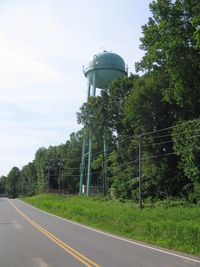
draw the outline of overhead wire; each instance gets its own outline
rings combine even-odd
[[[144,161],[157,158],[168,156],[175,155],[177,155],[177,152],[172,152],[168,153],[165,153],[149,157],[145,157],[140,160]],[[109,167],[108,166],[108,170],[109,170],[125,166],[130,164],[137,163],[138,163],[139,159],[135,159],[137,160],[134,160],[120,164],[112,167],[113,166]],[[80,175],[80,172],[79,174],[74,175],[76,174],[74,174],[70,175],[70,174],[66,176],[74,177],[74,176],[76,177]],[[102,169],[101,171],[93,172],[92,171],[92,175],[95,174],[102,173]],[[188,151],[192,151],[198,148],[195,148],[197,147],[190,149],[186,150],[186,152]],[[65,170],[64,175],[66,172]],[[199,134],[198,136],[200,136]]]
[[[164,131],[175,128],[181,126],[186,125],[190,123],[192,123],[198,120],[196,119],[192,120],[190,120],[184,123],[177,124],[169,127],[164,128],[157,130],[144,133],[141,134],[141,136],[143,136],[156,133]]]
[[[176,125],[162,129],[155,131],[149,132],[142,135],[143,136],[151,134],[155,134],[155,133],[167,130],[172,129],[179,126],[180,125],[184,125],[193,122],[197,120],[193,120],[182,124]],[[171,153],[166,153],[150,157],[144,158],[141,160],[145,160],[157,158],[165,156],[169,156],[171,155],[178,154],[175,152],[169,152]],[[157,143],[149,144],[143,144],[142,147],[145,147],[159,145],[164,144],[171,143],[174,141],[170,140],[169,141],[165,141]],[[133,160],[116,166],[117,168],[121,166],[121,167],[129,164],[138,162],[138,158],[137,160]],[[195,132],[200,130],[198,129],[192,129],[194,130],[182,131],[178,132],[180,133],[176,133],[176,135],[179,135],[190,132]],[[129,140],[130,140],[133,136],[135,140],[136,138],[135,134],[130,136],[118,143],[121,144]],[[172,136],[172,134],[165,134],[167,135],[153,136],[149,138],[162,138]],[[76,168],[68,167],[67,170],[79,170],[80,172],[80,167],[78,168]],[[189,139],[197,137],[199,137],[200,135],[193,135],[195,136],[191,136]],[[75,161],[77,160],[81,162],[81,158],[73,159],[71,160]],[[103,152],[101,151],[95,153],[92,155],[97,155]],[[69,159],[63,158],[65,159],[61,159],[60,161],[66,161]],[[69,176],[78,176],[81,174],[74,175],[76,174],[68,175]],[[114,152],[112,151],[108,153],[106,154],[108,155]],[[102,172],[103,171],[92,173],[95,174]],[[108,167],[108,169],[111,169],[115,167],[113,167]],[[112,147],[117,145],[113,144]],[[138,148],[138,145],[134,146]],[[108,151],[109,149],[111,147],[108,147]],[[61,171],[62,173],[64,172],[62,171]],[[88,154],[87,152],[86,155]]]
[[[147,135],[153,134],[164,131],[175,128],[179,126],[185,125],[189,123],[195,122],[197,119],[193,120],[191,120],[187,122],[180,124],[179,124],[165,128],[153,131],[148,132],[141,134],[141,136],[142,138]],[[134,134],[124,139],[117,143],[120,144],[118,145],[125,143],[131,139],[134,140],[138,140],[138,136]],[[162,138],[172,136],[172,134],[166,134],[168,135],[153,136],[149,137],[149,139],[152,138],[154,139],[158,138]],[[181,133],[185,133],[189,132],[198,131],[198,129],[194,130],[182,131],[176,134],[180,135]],[[81,163],[81,157],[71,159],[74,161],[80,161]],[[93,154],[93,156],[103,153],[100,150]],[[116,146],[116,144],[111,145],[113,146],[108,147],[108,150],[112,147]],[[84,155],[86,156],[89,154],[87,153]],[[138,147],[138,145],[135,145],[135,147]],[[111,152],[107,154],[111,154],[113,152]],[[66,160],[68,159],[63,159]],[[147,140],[146,138],[145,140]],[[144,144],[143,146],[145,146]],[[148,146],[147,144],[146,146]]]
[[[195,132],[200,130],[198,129],[192,129],[190,130],[186,130],[188,131],[183,130],[185,131],[180,131],[180,132],[175,134],[173,133],[168,134],[164,135],[156,136],[152,136],[146,139],[145,137],[145,140],[152,139],[150,138],[154,139],[167,137],[175,135],[177,135],[175,136],[180,135],[186,133]]]

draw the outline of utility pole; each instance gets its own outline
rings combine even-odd
[[[141,139],[141,134],[138,136],[139,140],[139,208],[141,209],[143,208],[142,199],[142,154]]]

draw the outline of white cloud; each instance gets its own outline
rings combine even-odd
[[[17,44],[9,41],[4,38],[1,33],[0,38],[0,71],[1,75],[0,84],[1,89],[24,87],[28,85],[36,84],[38,83],[53,84],[62,82],[63,78],[61,74],[56,70],[49,66],[44,62],[34,59],[30,52],[28,55],[27,51],[23,51],[21,47]]]

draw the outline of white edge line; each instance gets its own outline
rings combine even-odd
[[[29,204],[21,200],[19,201],[21,201],[25,204],[42,212],[57,218],[79,226],[83,228],[85,228],[91,231],[102,234],[106,236],[110,237],[126,242],[142,247],[146,248],[159,252],[170,255],[186,260],[194,262],[200,263],[200,260],[195,259],[184,256],[174,253],[170,252],[160,249],[153,247],[149,245],[144,245],[144,244],[133,241],[120,237],[104,232],[100,230],[98,230],[76,222],[63,218],[56,215],[40,209]]]

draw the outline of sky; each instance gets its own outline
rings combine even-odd
[[[77,124],[76,114],[87,96],[87,81],[82,72],[82,65],[86,66],[91,57],[103,49],[119,54],[125,61],[129,68],[129,72],[135,73],[134,63],[141,59],[144,53],[139,47],[142,34],[141,26],[147,23],[150,15],[149,6],[150,0],[45,0],[0,0],[0,176],[8,174],[12,167],[16,166],[20,168],[33,160],[37,148],[64,143],[69,139],[70,133],[78,131],[82,126]]]

